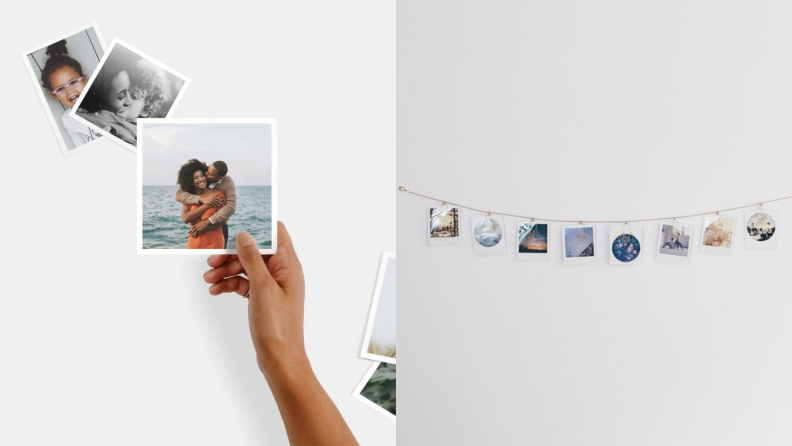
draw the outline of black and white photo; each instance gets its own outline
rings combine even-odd
[[[168,117],[177,105],[189,83],[189,79],[118,39],[114,39],[108,48],[93,77],[89,81],[70,113],[72,117],[92,129],[100,132],[110,139],[135,153],[138,139],[136,122],[140,118],[156,119]]]

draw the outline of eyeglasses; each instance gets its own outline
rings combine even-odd
[[[51,93],[58,96],[64,95],[68,90],[73,89],[80,83],[84,81],[85,77],[81,77],[70,80],[67,84],[58,87]]]

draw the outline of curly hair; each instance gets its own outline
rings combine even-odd
[[[182,165],[178,173],[177,184],[185,191],[193,194],[196,192],[193,180],[193,176],[196,171],[202,171],[205,175],[208,168],[207,164],[196,159],[191,159],[186,164]]]
[[[70,56],[66,46],[68,42],[64,39],[48,46],[46,51],[47,59],[41,73],[41,80],[43,88],[47,90],[47,92],[51,92],[53,88],[50,78],[57,70],[65,66],[70,67],[81,76],[83,75],[81,64]]]
[[[153,63],[145,59],[140,59],[129,73],[131,87],[138,89],[143,92],[145,103],[143,110],[141,112],[140,117],[146,117],[154,115],[162,106],[162,104],[171,100],[171,93],[170,82],[165,71],[161,68]]]

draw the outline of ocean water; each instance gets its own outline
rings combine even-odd
[[[182,204],[174,200],[179,186],[143,186],[143,207],[142,224],[143,228],[142,247],[146,249],[186,249],[188,238],[189,224],[184,223],[181,216]],[[237,200],[236,211],[228,220],[229,237],[227,249],[235,249],[236,234],[246,231],[255,239],[259,248],[271,248],[272,215],[271,186],[236,186]]]

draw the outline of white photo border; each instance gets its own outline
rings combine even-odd
[[[733,254],[737,237],[736,231],[738,231],[740,227],[738,219],[736,215],[726,214],[706,215],[702,220],[702,229],[701,238],[699,246],[699,252],[705,254],[727,256],[732,256]],[[705,245],[706,230],[709,225],[715,222],[719,218],[733,219],[734,223],[734,229],[732,235],[730,248],[716,247]]]
[[[367,350],[373,328],[376,312],[377,310],[388,263],[390,259],[396,259],[395,253],[384,252],[381,257],[375,289],[372,298],[371,307],[363,340],[360,357],[366,359],[394,364],[396,364],[396,358],[392,358],[380,355],[368,353]]]
[[[517,220],[515,228],[515,255],[517,261],[528,262],[545,262],[550,260],[550,255],[552,242],[550,236],[552,227],[549,222],[524,220]],[[519,233],[521,225],[525,223],[541,224],[547,226],[547,252],[543,253],[520,253],[520,246]]]
[[[381,363],[382,362],[374,362],[370,368],[367,371],[352,393],[352,396],[386,417],[392,421],[396,422],[396,416],[378,405],[361,394],[362,390],[369,381]]]
[[[51,40],[44,44],[22,53],[22,59],[38,93],[39,98],[61,149],[64,157],[69,157],[103,141],[98,139],[83,144],[71,150],[68,149],[58,126],[46,100],[46,97],[29,61],[28,56],[52,44],[65,39],[92,28],[96,34],[100,45],[104,52],[102,60],[107,53],[107,49],[99,29],[96,21],[58,38]],[[102,62],[100,59],[100,63],[94,71],[96,74]],[[102,132],[98,132],[104,137],[107,136]],[[89,81],[95,77],[91,75]]]
[[[656,261],[666,263],[681,265],[686,265],[690,264],[694,242],[695,225],[691,224],[687,224],[676,221],[659,221],[657,244],[656,251]],[[663,226],[667,226],[666,225],[689,229],[690,233],[690,239],[688,245],[688,251],[686,256],[680,256],[665,254],[661,252],[663,237]]]
[[[271,184],[272,202],[271,231],[272,237],[271,248],[267,249],[258,248],[262,255],[270,255],[276,253],[278,242],[277,195],[277,120],[266,118],[246,118],[236,119],[230,118],[214,119],[206,118],[194,119],[184,118],[178,119],[145,118],[137,120],[138,146],[142,145],[144,126],[149,125],[194,124],[271,124],[271,159],[272,171]],[[143,155],[142,150],[137,150],[137,253],[150,255],[167,254],[180,255],[237,254],[237,249],[143,249],[142,245],[143,241],[142,213],[143,203],[143,183],[142,179]]]
[[[581,225],[574,225],[562,226],[561,231],[562,240],[561,249],[563,260],[563,264],[566,266],[572,266],[593,265],[597,264],[599,256],[598,252],[599,250],[596,245],[597,243],[597,230],[596,225],[588,225],[585,224]],[[594,255],[587,257],[567,257],[566,252],[566,229],[586,229],[591,227],[592,231],[592,242],[594,246]]]
[[[609,225],[609,237],[608,244],[609,262],[611,266],[633,266],[642,265],[645,257],[644,229],[643,225]],[[613,254],[613,243],[616,239],[616,238],[626,233],[634,236],[638,241],[640,250],[637,257],[632,262],[622,262]]]
[[[121,40],[116,37],[105,50],[104,56],[95,70],[84,90],[87,92],[93,85],[95,79],[97,78],[107,59],[116,45],[120,45],[151,62],[170,73],[185,81],[164,118],[144,118],[138,119],[138,122],[144,119],[153,120],[159,120],[170,119],[171,114],[174,112],[191,82],[191,79],[174,70],[143,52]],[[96,125],[78,116],[76,112],[86,96],[81,96],[71,111],[69,115],[80,122],[97,131],[102,131]],[[118,144],[134,153],[137,151],[137,147],[130,144],[108,133],[102,132],[103,136]],[[137,138],[141,136],[138,133]]]

